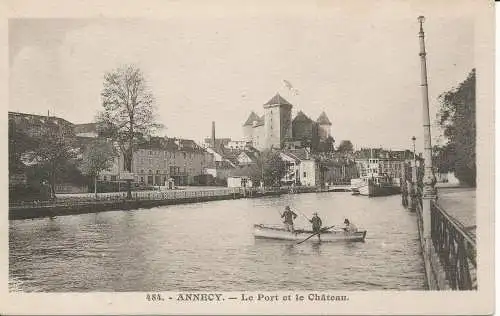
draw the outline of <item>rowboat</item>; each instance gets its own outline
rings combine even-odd
[[[292,232],[288,231],[280,225],[274,225],[254,224],[254,237],[257,238],[274,239],[296,241],[302,241],[315,233],[311,230],[296,229]],[[320,237],[316,236],[309,239],[309,241],[317,242],[319,241],[324,242],[347,241],[357,242],[364,241],[366,234],[366,230],[361,230],[351,233],[336,229],[338,230],[328,230],[320,234]]]

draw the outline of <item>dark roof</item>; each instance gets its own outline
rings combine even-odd
[[[253,122],[256,121],[258,122],[260,119],[258,115],[254,112],[252,111],[249,116],[245,123],[242,125],[245,126],[253,125]]]
[[[271,105],[286,105],[293,106],[287,100],[282,97],[281,97],[279,93],[278,93],[268,101],[264,106]]]
[[[293,122],[312,122],[312,120],[308,117],[301,111],[299,111],[293,120]]]
[[[240,176],[245,176],[249,177],[252,175],[256,174],[260,174],[260,168],[256,165],[246,165],[236,168],[230,172],[230,176],[236,177]]]
[[[258,158],[256,152],[247,150],[242,151],[254,162],[257,162]]]
[[[240,154],[242,151],[243,150],[236,149],[232,149],[224,148],[220,154],[225,158],[232,161],[235,160],[237,160],[237,158]]]
[[[166,150],[173,151],[202,152],[206,150],[197,144],[193,140],[185,139],[174,138],[162,137],[150,137],[150,139],[142,142],[138,145],[138,149],[149,149]]]
[[[332,124],[328,118],[325,112],[323,111],[320,115],[317,120],[317,124],[318,123],[322,125],[332,125]]]

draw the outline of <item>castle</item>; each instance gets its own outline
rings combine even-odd
[[[248,118],[243,125],[243,130],[244,140],[252,145],[256,149],[261,150],[274,148],[278,149],[288,147],[307,147],[313,149],[317,148],[318,144],[331,136],[331,122],[323,111],[316,121],[311,120],[300,110],[292,121],[292,105],[278,93],[266,103],[264,105],[264,115],[259,117],[255,112],[251,112]]]

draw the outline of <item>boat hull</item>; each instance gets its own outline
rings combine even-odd
[[[400,192],[400,188],[395,186],[387,185],[387,186],[375,184],[374,183],[368,182],[369,183],[365,183],[359,187],[358,188],[359,194],[362,195],[372,197],[381,196],[385,196],[399,194]]]
[[[254,237],[257,238],[272,239],[294,241],[302,241],[311,236],[313,232],[309,230],[296,230],[293,232],[288,231],[281,226],[277,226],[257,224],[254,227]],[[348,233],[342,230],[331,230],[321,233],[320,236],[314,236],[307,241],[316,242],[326,242],[349,241],[357,242],[364,241],[367,232],[364,230],[353,233]]]

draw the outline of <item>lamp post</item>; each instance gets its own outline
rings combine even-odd
[[[417,188],[417,181],[418,183],[417,174],[416,153],[416,145],[415,147],[416,138],[414,135],[411,139],[413,144],[413,156],[412,169],[411,167],[412,173],[412,182],[413,188],[416,192]]]
[[[424,237],[427,247],[429,244],[431,229],[431,202],[436,199],[436,191],[434,186],[436,182],[432,167],[432,149],[430,123],[429,107],[428,88],[427,76],[426,57],[423,23],[425,20],[424,16],[419,16],[418,21],[420,25],[419,38],[420,45],[421,75],[421,85],[423,108],[423,121],[424,143],[424,168],[423,186],[422,207],[422,211],[424,231]]]
[[[412,140],[413,144],[413,160],[416,161],[416,151],[415,147],[416,149],[415,144],[416,138],[414,135],[411,140]]]

